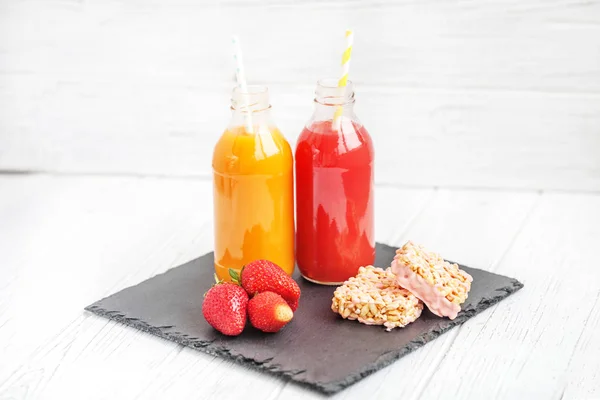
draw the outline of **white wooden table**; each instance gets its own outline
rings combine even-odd
[[[281,399],[318,397],[305,389],[83,312],[83,306],[209,251],[212,245],[210,181],[199,179],[176,179],[20,175],[0,177],[0,265],[0,399],[45,398],[118,399],[143,398],[197,398],[238,399],[251,392],[255,398]],[[413,353],[340,393],[334,398],[488,398],[600,398],[600,270],[597,259],[600,236],[600,195],[524,191],[376,188],[376,233],[378,240],[397,245],[409,238],[438,250],[449,258],[519,279],[526,285],[521,291]]]
[[[229,39],[233,32],[242,38],[249,81],[270,86],[276,122],[293,144],[310,112],[315,79],[337,74],[344,28],[353,27],[356,35],[351,74],[357,90],[357,112],[373,136],[376,149],[376,239],[397,246],[409,238],[468,265],[515,277],[526,285],[523,290],[411,354],[336,395],[335,399],[407,398],[600,399],[600,115],[600,2],[579,0],[416,1],[266,0],[212,2],[208,0],[0,0],[0,399],[237,399],[241,398],[300,399],[321,397],[297,386],[85,313],[82,308],[94,301],[199,256],[212,249],[212,209],[210,160],[213,144],[229,119],[228,100],[233,78]]]

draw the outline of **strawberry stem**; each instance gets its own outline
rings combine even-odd
[[[215,286],[224,283],[222,282],[224,281],[219,279],[217,274],[215,272],[214,275],[215,282],[211,287],[211,288]],[[208,291],[203,294],[203,297],[205,297],[208,292]]]

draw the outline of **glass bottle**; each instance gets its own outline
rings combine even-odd
[[[290,145],[271,120],[271,110],[267,88],[263,86],[249,86],[244,94],[240,88],[233,89],[231,105],[232,115],[231,122],[215,146],[212,160],[213,172],[215,272],[220,279],[230,281],[229,268],[239,271],[246,263],[259,259],[266,259],[275,263],[291,275],[294,269],[294,210],[293,187],[293,161]]]
[[[305,278],[316,283],[338,285],[357,273],[359,266],[373,265],[375,257],[374,224],[373,208],[374,204],[373,185],[374,171],[373,167],[374,153],[371,137],[354,113],[354,96],[353,85],[350,81],[345,88],[337,88],[337,79],[324,79],[317,84],[314,112],[298,139],[295,152],[296,184],[296,221],[297,225],[296,244],[296,256],[299,269]],[[343,110],[339,130],[333,125],[334,114],[340,106]]]

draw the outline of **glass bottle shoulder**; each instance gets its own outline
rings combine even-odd
[[[340,166],[345,165],[349,166],[359,164],[372,163],[374,156],[374,152],[372,140],[367,130],[360,122],[348,120],[344,120],[341,126],[341,130],[337,131],[332,128],[332,121],[323,121],[309,122],[302,132],[298,140],[296,148],[296,159],[311,158],[313,163],[323,166]]]
[[[277,174],[291,170],[293,162],[290,145],[280,131],[275,127],[258,127],[254,133],[248,133],[244,127],[227,128],[221,136],[214,149],[212,163],[214,171],[223,174],[252,175],[257,174],[266,175]]]

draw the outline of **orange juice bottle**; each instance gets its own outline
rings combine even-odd
[[[234,89],[232,99],[232,120],[214,148],[212,164],[213,174],[215,261],[215,272],[220,279],[230,282],[229,269],[240,270],[245,264],[258,259],[266,259],[275,263],[291,275],[294,269],[294,220],[293,185],[293,160],[290,145],[272,122],[267,87],[249,86],[244,94],[240,88]]]

